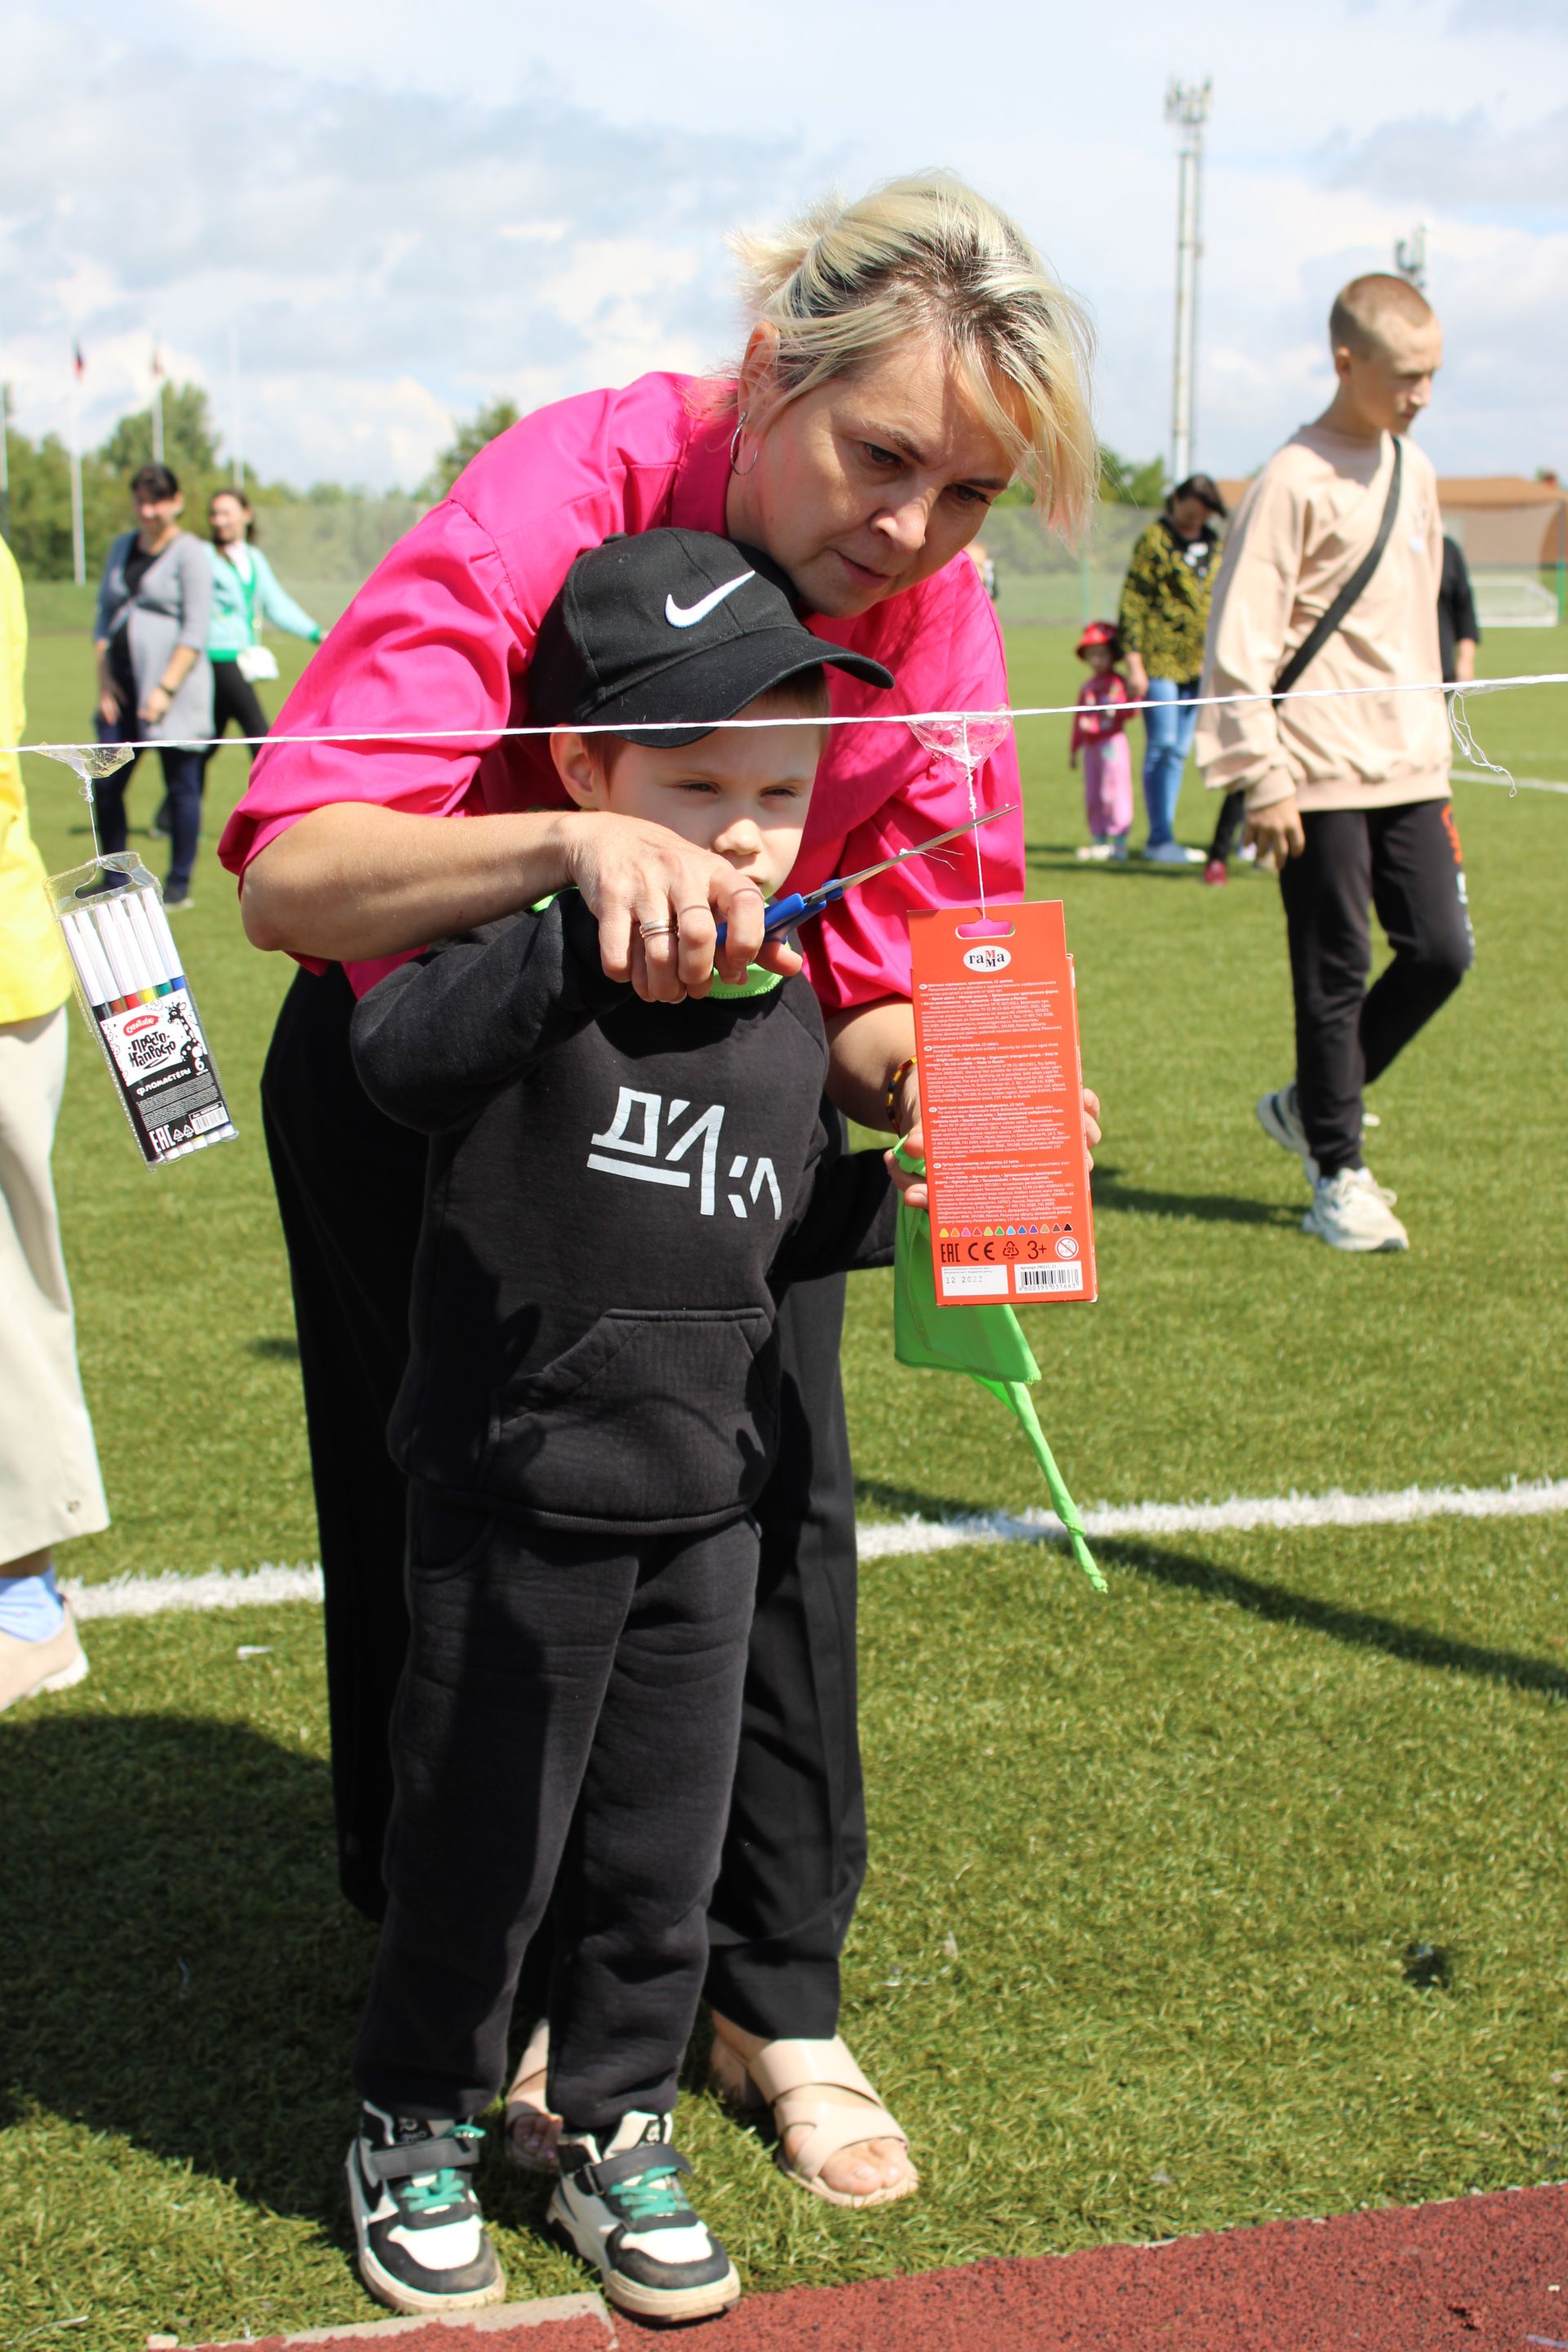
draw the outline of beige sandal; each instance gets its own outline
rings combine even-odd
[[[505,2098],[504,2134],[506,2150],[512,2162],[525,2171],[553,2176],[559,2169],[552,2140],[546,2148],[528,2145],[544,2126],[558,2133],[562,2123],[545,2105],[549,2050],[548,2021],[542,2020],[534,2026],[523,2051]]]
[[[778,2139],[776,2161],[788,2180],[833,2205],[857,2210],[899,2201],[920,2187],[918,2175],[912,2174],[906,2182],[859,2194],[834,2189],[821,2178],[824,2166],[841,2151],[871,2139],[894,2138],[908,2147],[908,2137],[886,2109],[840,2037],[826,2041],[778,2041],[763,2043],[749,2060],[716,2027],[710,2059],[710,2077],[715,2089],[732,2109],[751,2116],[770,2108]],[[805,2125],[808,2135],[792,2157],[785,2158],[785,2134]]]

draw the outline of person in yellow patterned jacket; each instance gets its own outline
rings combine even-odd
[[[1203,665],[1210,600],[1219,561],[1216,524],[1226,517],[1226,508],[1212,478],[1200,474],[1188,477],[1171,492],[1163,510],[1137,541],[1121,593],[1119,622],[1131,697],[1154,705],[1144,712],[1146,744],[1142,782],[1150,832],[1142,855],[1158,864],[1202,863],[1202,852],[1185,850],[1174,840],[1173,821],[1181,781],[1196,719],[1195,698]]]
[[[104,1528],[109,1517],[76,1357],[74,1322],[50,1172],[50,1156],[66,1069],[70,968],[47,902],[43,863],[30,833],[19,760],[0,748],[0,1711],[40,1691],[68,1688],[89,1671],[71,1612],[56,1587],[53,1549],[59,1541]],[[22,740],[26,632],[22,584],[10,548],[0,539],[0,747]]]

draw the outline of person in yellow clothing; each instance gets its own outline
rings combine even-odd
[[[44,866],[30,835],[19,760],[0,750],[0,1711],[40,1691],[68,1687],[89,1671],[71,1611],[55,1586],[54,1546],[108,1526],[109,1515],[77,1362],[72,1304],[60,1244],[49,1160],[66,1070],[70,969],[46,899]],[[21,740],[26,634],[22,583],[8,546],[0,539],[0,747]]]

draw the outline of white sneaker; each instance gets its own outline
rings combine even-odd
[[[483,2129],[465,2122],[449,2123],[396,2116],[366,2102],[362,2105],[359,2130],[347,2154],[346,2173],[360,2275],[371,2294],[392,2309],[409,2314],[477,2309],[505,2300],[505,2279],[483,2223],[480,2209],[464,2176],[476,2167]]]
[[[1293,1152],[1301,1160],[1310,1181],[1315,1185],[1319,1177],[1318,1164],[1312,1155],[1299,1112],[1296,1083],[1292,1082],[1289,1087],[1262,1096],[1256,1104],[1256,1115],[1266,1134],[1283,1148]]]
[[[1405,1250],[1409,1246],[1406,1230],[1392,1211],[1396,1195],[1378,1184],[1364,1166],[1317,1180],[1312,1202],[1302,1220],[1302,1232],[1321,1237],[1333,1247],[1348,1252],[1374,1253]]]
[[[629,2112],[603,2148],[592,2136],[563,2132],[556,2146],[561,2175],[546,2217],[598,2271],[608,2302],[634,2315],[668,2323],[703,2319],[727,2310],[741,2296],[740,2282],[725,2251],[694,2212],[679,2183],[690,2164],[669,2145],[669,2116]]]
[[[68,1689],[83,1680],[89,1673],[89,1664],[78,1635],[76,1620],[68,1600],[65,1601],[61,1624],[54,1634],[43,1640],[31,1642],[0,1632],[0,1712],[30,1696]]]
[[[1078,862],[1089,862],[1098,863],[1110,861],[1114,854],[1111,843],[1108,840],[1097,838],[1089,844],[1079,845],[1074,853]]]

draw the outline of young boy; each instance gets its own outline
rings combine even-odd
[[[551,2217],[626,2310],[663,2321],[705,2317],[737,2299],[735,2271],[685,2199],[669,2118],[707,1960],[706,1913],[728,1809],[759,1546],[749,1510],[772,1466],[778,1386],[773,1284],[889,1260],[894,1204],[879,1155],[837,1156],[820,1118],[826,1041],[810,986],[754,969],[745,983],[679,1003],[645,1003],[605,976],[589,913],[569,894],[443,944],[390,975],[360,1003],[353,1028],[356,1065],[374,1102],[433,1139],[412,1306],[412,1356],[389,1435],[411,1484],[408,1577],[412,1640],[393,1730],[396,1790],[384,1864],[390,1900],[354,2062],[363,2115],[347,2164],[361,2273],[374,2294],[403,2311],[461,2308],[500,2300],[505,2287],[469,2185],[479,2114],[504,2082],[508,2021],[522,1955],[554,1891],[549,2103],[564,2119]],[[713,730],[725,719],[826,718],[826,663],[890,687],[881,666],[811,636],[761,558],[714,536],[666,529],[614,541],[578,560],[541,628],[529,688],[565,787],[579,805],[653,821],[728,859],[773,897],[796,860],[824,730],[797,724]]]
[[[1405,1250],[1408,1234],[1363,1159],[1363,1088],[1391,1064],[1458,985],[1474,957],[1459,842],[1450,803],[1448,733],[1442,694],[1367,690],[1434,682],[1440,677],[1437,604],[1442,565],[1441,524],[1433,464],[1406,436],[1427,404],[1443,350],[1440,326],[1426,299],[1403,278],[1374,272],[1343,288],[1329,318],[1337,390],[1326,412],[1294,435],[1251,481],[1232,527],[1209,627],[1203,695],[1251,698],[1205,709],[1198,724],[1198,758],[1210,789],[1245,793],[1247,837],[1280,877],[1295,1004],[1296,1077],[1258,1099],[1256,1114],[1268,1137],[1301,1160],[1313,1192],[1302,1229],[1340,1251],[1366,1254]],[[1281,671],[1376,550],[1379,558],[1356,599],[1300,674],[1299,690],[1272,698]],[[1374,908],[1394,953],[1370,990],[1371,913]]]

